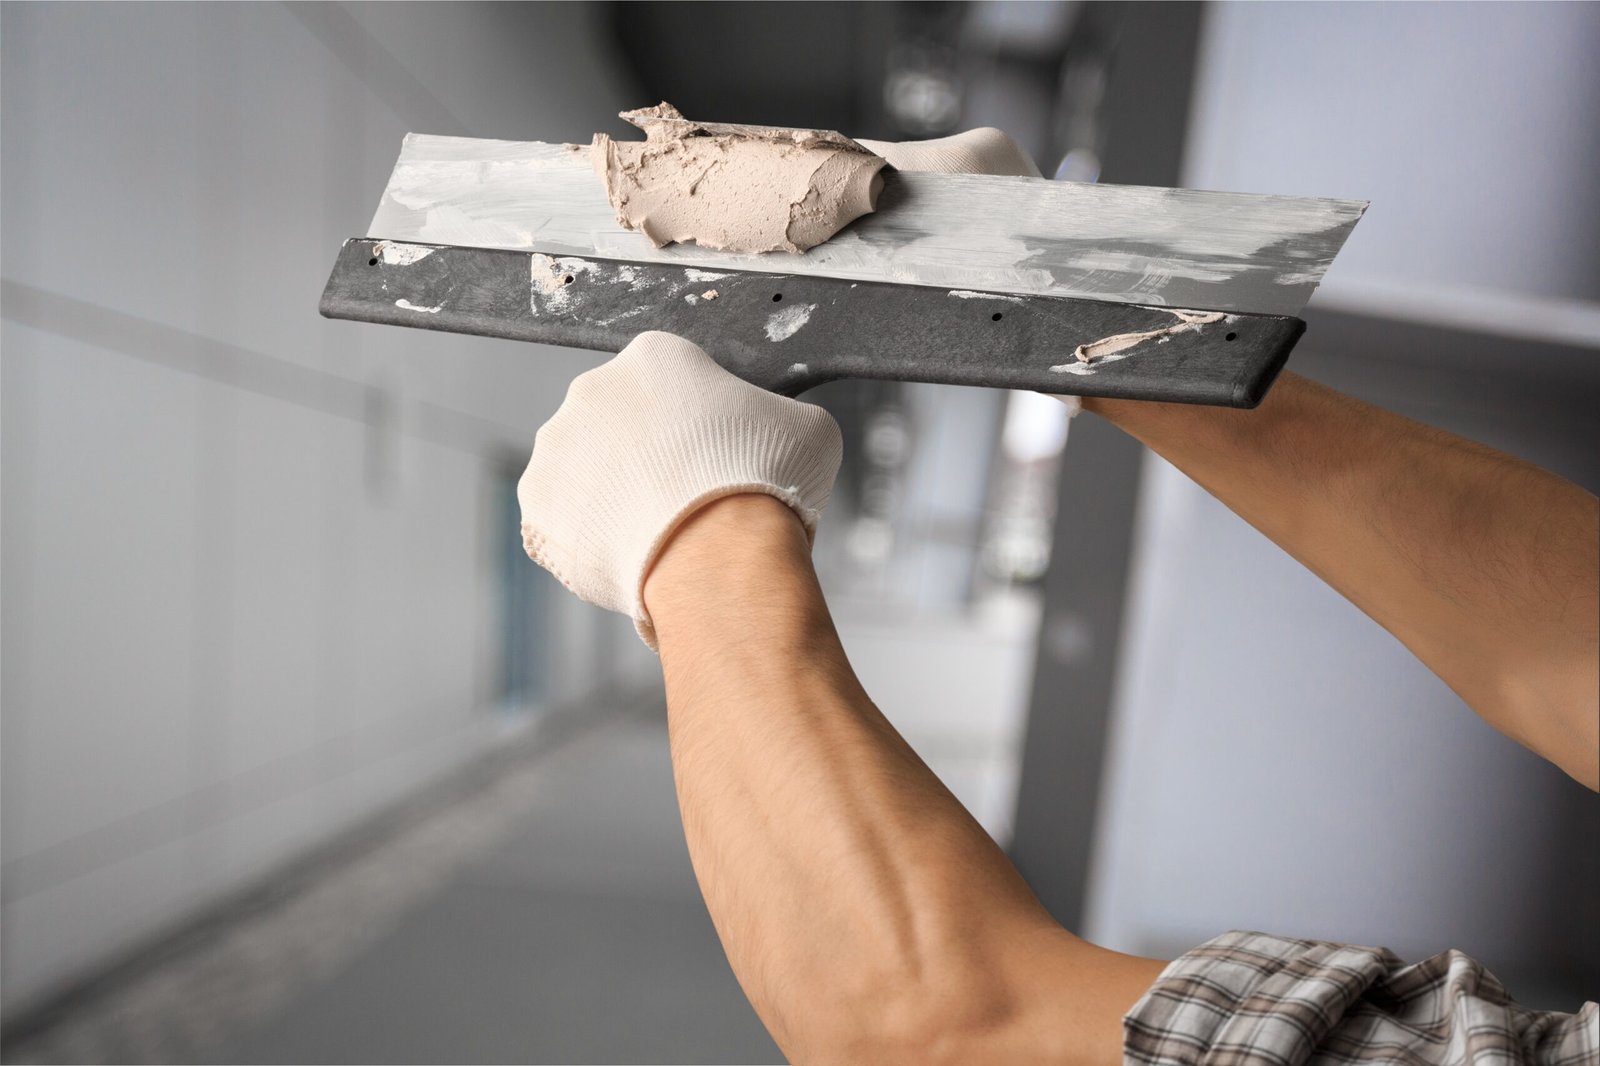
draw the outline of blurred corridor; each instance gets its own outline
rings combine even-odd
[[[514,489],[534,432],[600,354],[319,319],[316,302],[341,240],[363,233],[405,132],[568,142],[625,130],[615,113],[666,98],[693,117],[820,127],[893,140],[1002,125],[1056,178],[1373,199],[1373,208],[1314,302],[1295,370],[1600,487],[1600,202],[1592,193],[1600,158],[1600,5],[1034,3],[6,4],[1,9],[3,672],[0,676],[0,1012],[6,1061],[780,1061],[730,973],[692,879],[673,797],[657,661],[622,618],[580,604],[522,554]],[[1120,951],[1173,954],[1230,927],[1479,955],[1535,1006],[1600,997],[1600,861],[1572,843],[1600,836],[1595,797],[1486,728],[1397,642],[1178,472],[1104,424],[1031,394],[843,381],[807,394],[839,419],[848,457],[814,553],[847,650],[869,693],[1065,923]]]
[[[521,745],[494,764],[463,776],[412,815],[326,860],[141,972],[125,974],[113,994],[81,1004],[76,1025],[17,1048],[12,1061],[392,1062],[782,1062],[739,990],[697,892],[679,828],[660,706],[606,706],[545,744]]]

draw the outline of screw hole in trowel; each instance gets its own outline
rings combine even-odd
[[[575,280],[573,275],[568,274],[563,276],[562,281],[562,285],[570,285]]]
[[[997,322],[1002,320],[1004,314],[997,312],[991,315],[991,320]]]
[[[379,261],[377,257],[369,258],[369,266],[373,266],[377,265]]]
[[[775,293],[772,297],[772,302],[780,302],[783,298],[781,293]]]
[[[1232,341],[1237,339],[1238,334],[1235,332],[1230,332],[1225,335],[1225,341]]]

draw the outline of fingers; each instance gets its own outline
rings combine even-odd
[[[693,510],[725,494],[758,491],[775,497],[793,508],[810,538],[829,496],[842,453],[840,429],[823,408],[762,390],[724,369],[698,345],[667,333],[649,332],[640,335],[613,359],[575,378],[561,406],[536,434],[533,451],[518,488],[525,551],[583,600],[630,615],[644,641],[654,648],[654,635],[641,598],[641,582],[665,535]]]

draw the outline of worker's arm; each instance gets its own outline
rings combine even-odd
[[[732,965],[747,995],[785,1053],[800,1062],[1121,1062],[1121,1016],[1157,977],[1163,964],[1099,949],[1073,936],[1049,917],[1001,851],[902,739],[864,693],[846,659],[813,572],[805,532],[792,510],[768,496],[733,496],[701,509],[670,540],[644,583],[644,600],[658,636],[667,687],[669,728],[683,822],[700,885]]]
[[[1122,1014],[1155,979],[1161,964],[1098,950],[1069,935],[1045,913],[997,847],[903,742],[862,692],[840,648],[809,561],[810,540],[839,466],[841,443],[837,424],[819,407],[766,392],[727,373],[693,343],[665,334],[647,332],[612,360],[576,379],[560,409],[541,429],[519,488],[525,545],[532,556],[584,599],[627,613],[664,659],[674,763],[687,836],[703,891],[737,975],[783,1049],[801,1061],[1119,1061]]]
[[[1425,426],[1286,373],[1256,411],[1096,399],[1083,403],[1166,458],[1394,634],[1489,723],[1593,788],[1600,788],[1600,499],[1556,475],[1457,436]]]

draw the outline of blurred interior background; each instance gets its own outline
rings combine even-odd
[[[692,116],[908,139],[999,125],[1060,178],[1371,199],[1373,206],[1310,308],[1297,371],[1600,487],[1600,4],[1127,4],[1123,3],[4,4],[0,16],[0,235],[3,239],[3,710],[0,969],[6,1061],[777,1061],[727,968],[693,883],[673,804],[657,665],[625,621],[577,603],[521,555],[514,488],[535,430],[597,354],[321,320],[315,305],[341,239],[362,235],[406,131],[555,142],[628,132],[615,113],[666,98]],[[1568,1009],[1600,995],[1600,805],[1581,787],[1480,723],[1393,639],[1169,466],[1109,428],[1030,394],[841,382],[814,391],[846,429],[848,461],[816,552],[848,651],[878,704],[1015,860],[1058,918],[1109,947],[1168,957],[1232,927],[1386,945],[1412,958],[1455,947],[1480,955],[1530,1005]]]

